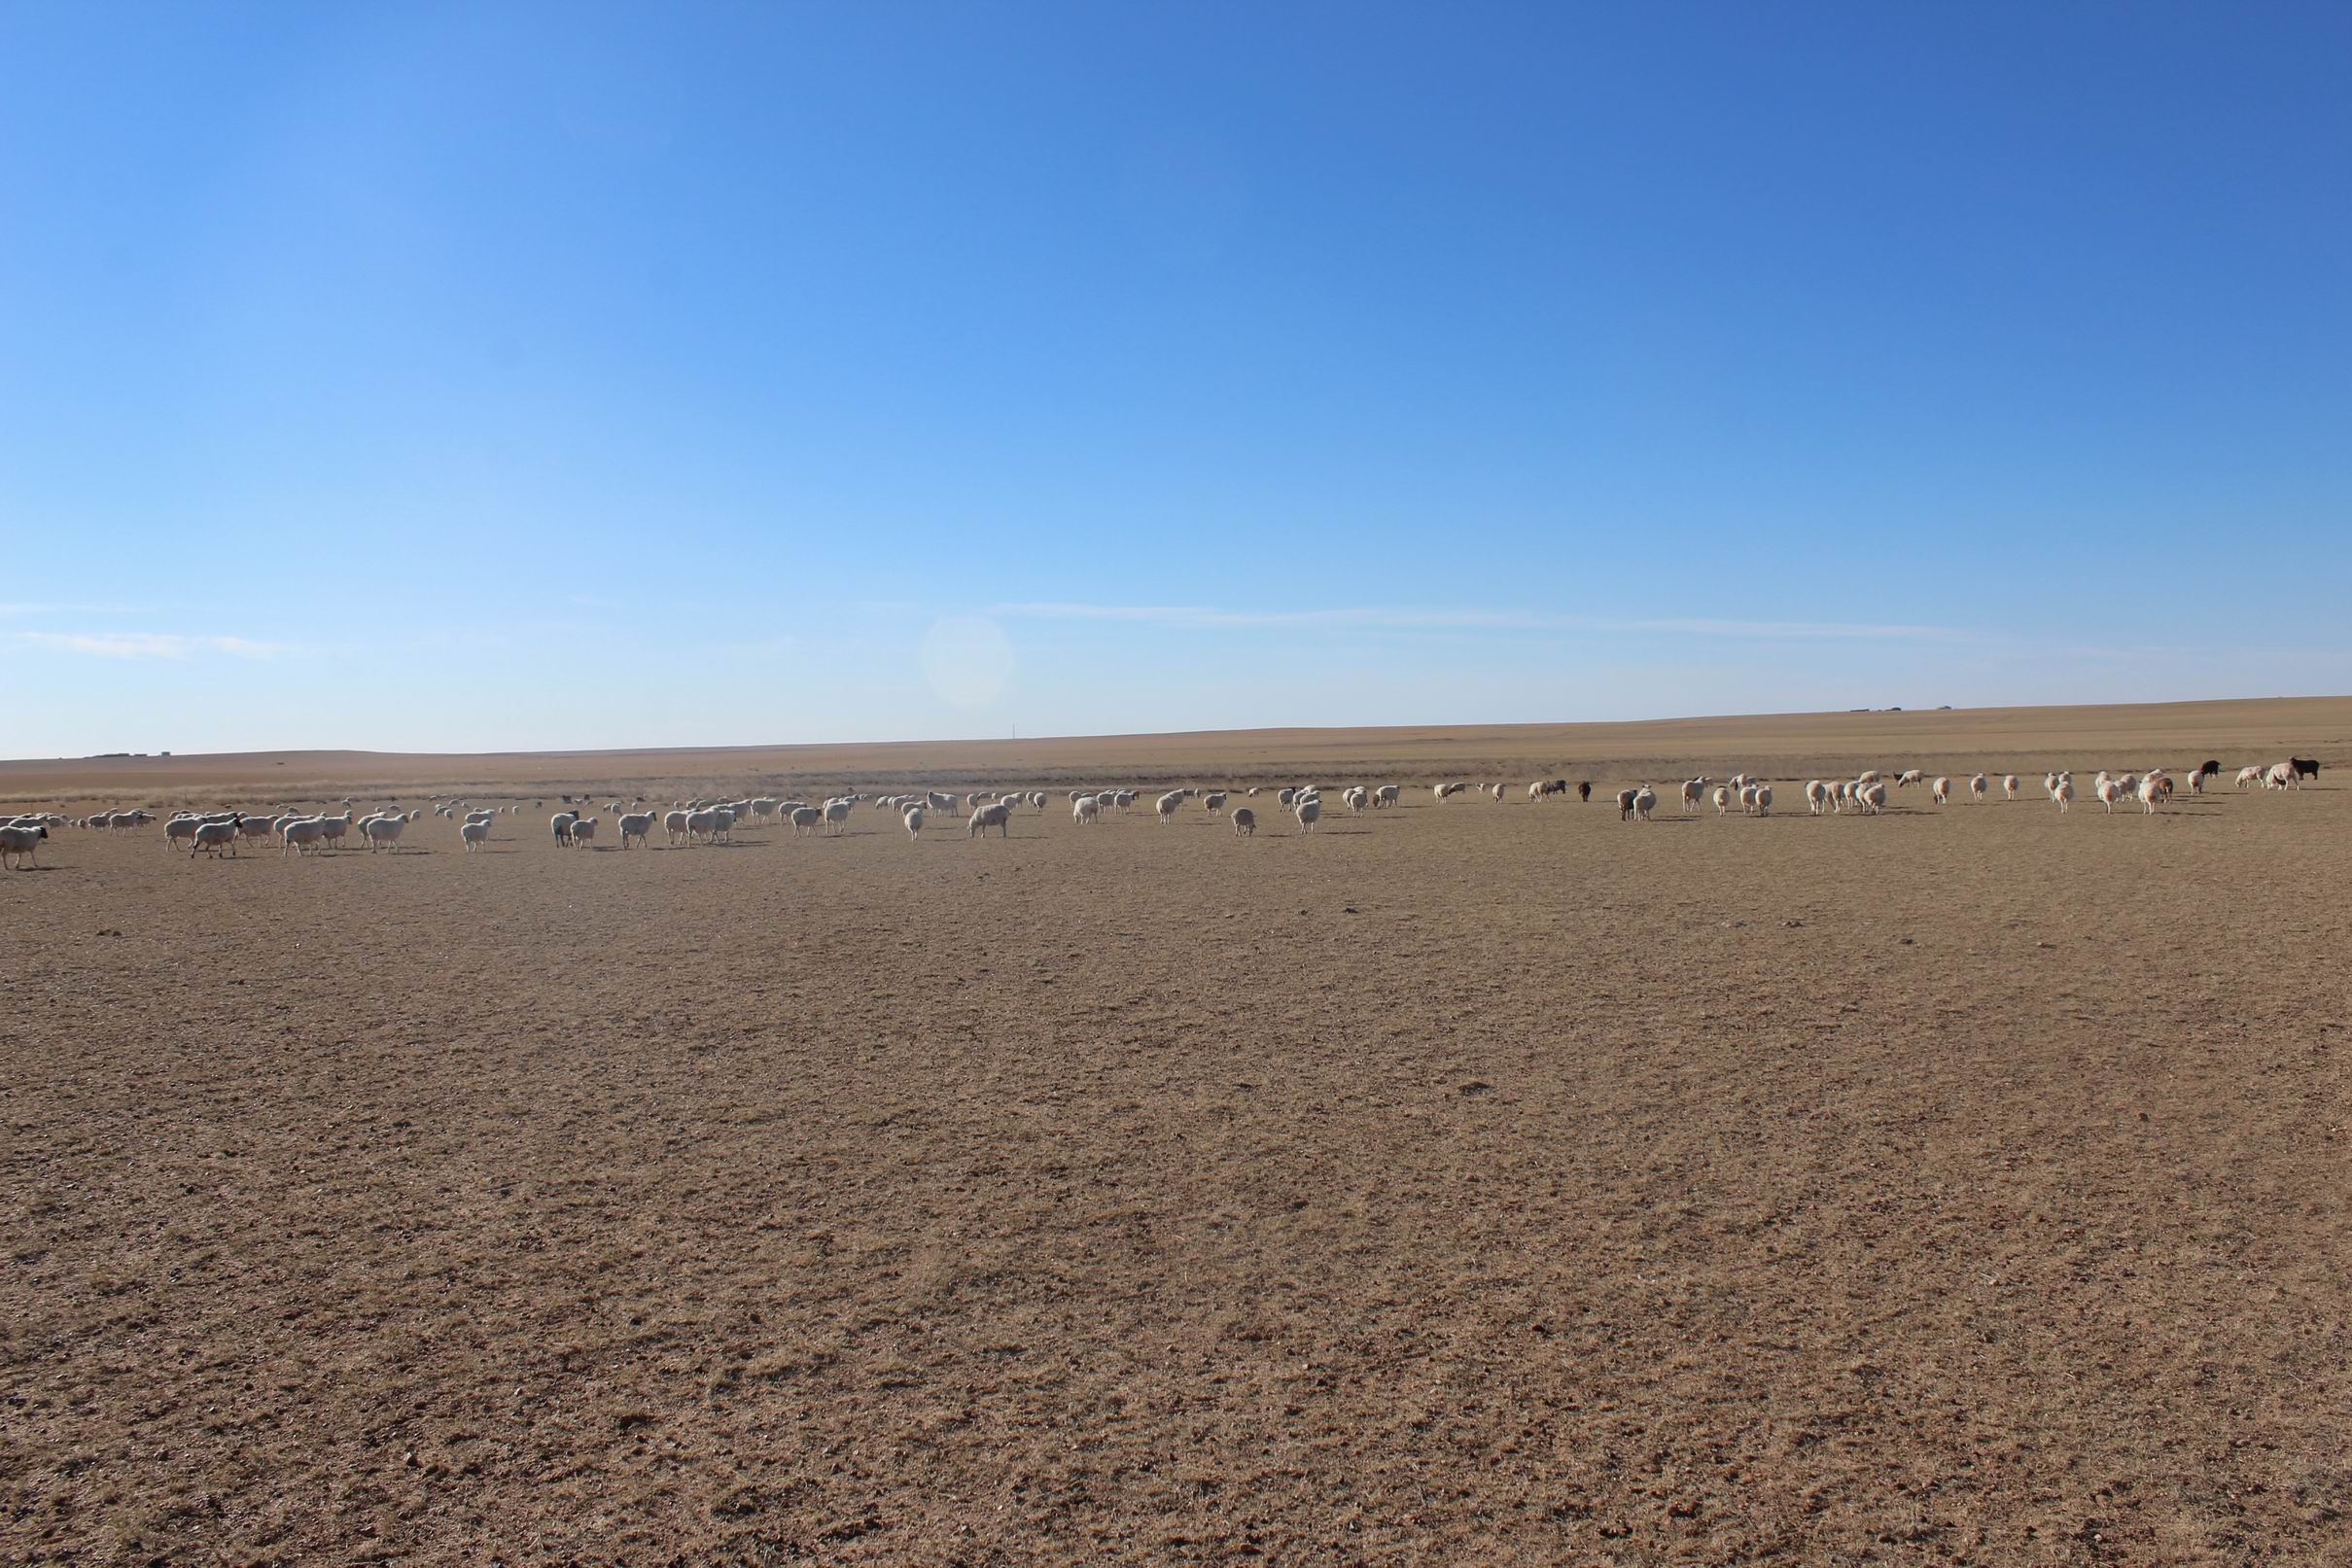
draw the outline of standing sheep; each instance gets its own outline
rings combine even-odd
[[[1231,822],[1238,836],[1254,836],[1256,818],[1253,809],[1246,807],[1240,807],[1231,812]]]

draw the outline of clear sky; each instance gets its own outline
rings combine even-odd
[[[1618,4],[222,5],[5,2],[0,18],[0,670],[10,693],[0,755],[323,746],[469,749],[1453,721],[2352,691],[2352,6]]]

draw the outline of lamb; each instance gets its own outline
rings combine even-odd
[[[1000,837],[1009,837],[1010,809],[1000,803],[992,803],[981,807],[973,812],[967,822],[967,836],[973,838],[984,837],[986,829],[993,827],[999,830]]]
[[[1255,812],[1249,807],[1242,807],[1234,810],[1229,818],[1238,836],[1253,836],[1256,823]]]
[[[36,866],[37,845],[50,836],[46,824],[0,826],[0,869],[5,869],[11,856],[17,858],[18,870]]]
[[[461,825],[460,831],[465,853],[475,853],[489,836],[489,825],[487,821],[469,820]],[[291,843],[294,828],[289,828],[289,838]]]

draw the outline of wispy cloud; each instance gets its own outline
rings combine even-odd
[[[1261,628],[1418,630],[1568,631],[1606,633],[1649,633],[1725,638],[1784,639],[1945,640],[1967,635],[1954,628],[1911,624],[1756,620],[1675,617],[1630,618],[1496,610],[1361,607],[1310,610],[1237,610],[1196,606],[1124,606],[1051,602],[998,604],[988,613],[1014,619],[1111,621],[1198,630]]]
[[[267,659],[292,650],[290,645],[229,636],[196,636],[178,634],[135,632],[64,633],[26,631],[14,634],[19,642],[63,651],[107,658],[182,660],[201,654],[220,654],[248,659]]]
[[[0,618],[38,617],[73,614],[121,614],[137,612],[126,606],[111,604],[38,603],[32,602],[0,602]]]

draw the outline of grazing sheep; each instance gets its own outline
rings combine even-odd
[[[1374,791],[1373,802],[1376,809],[1394,807],[1399,804],[1401,796],[1400,786],[1392,784],[1383,785]]]
[[[47,824],[0,826],[0,869],[5,869],[10,857],[15,857],[19,870],[35,866],[38,844],[49,837]]]
[[[1350,788],[1343,793],[1343,801],[1352,815],[1360,816],[1369,806],[1369,792],[1364,786],[1358,785]]]
[[[967,836],[973,838],[984,837],[987,829],[991,827],[998,829],[1000,837],[1009,837],[1010,809],[1000,803],[992,803],[981,807],[973,812],[967,822]]]
[[[1234,809],[1230,816],[1231,822],[1238,836],[1253,836],[1256,824],[1255,812],[1247,806]]]
[[[1072,817],[1074,825],[1099,825],[1102,813],[1102,804],[1098,795],[1080,794],[1073,800]]]
[[[1923,769],[1913,768],[1900,772],[1895,782],[1896,787],[1900,788],[1920,783],[1922,779]]]

